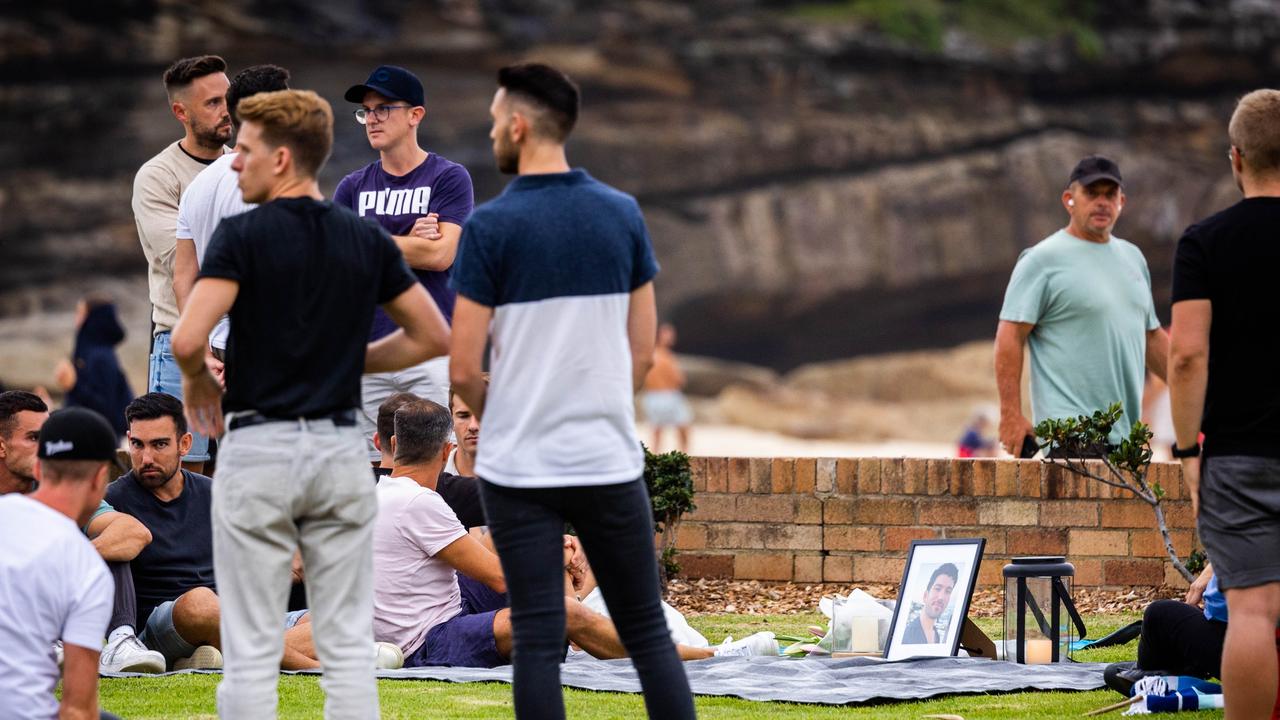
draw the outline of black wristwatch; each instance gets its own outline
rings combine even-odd
[[[1179,448],[1176,442],[1171,446],[1171,454],[1173,458],[1178,459],[1191,458],[1198,457],[1201,452],[1201,446],[1198,442],[1187,448]]]

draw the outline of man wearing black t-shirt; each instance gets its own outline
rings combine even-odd
[[[221,718],[274,718],[277,680],[293,555],[299,548],[306,570],[318,657],[325,671],[326,717],[375,718],[378,712],[373,656],[371,535],[376,503],[364,442],[354,423],[362,373],[399,369],[448,352],[449,330],[425,290],[414,278],[390,235],[323,199],[316,178],[332,145],[332,112],[329,104],[313,92],[291,90],[258,94],[239,103],[236,169],[244,201],[260,207],[222,221],[211,240],[198,280],[174,334],[173,350],[183,371],[188,418],[196,428],[217,436],[228,426],[213,496],[214,559],[221,598],[224,677],[217,691]],[[231,317],[225,396],[202,360],[207,336],[223,313]],[[401,329],[376,342],[365,345],[376,305],[382,306]]]
[[[1179,242],[1175,259],[1169,385],[1177,441],[1173,455],[1182,461],[1183,475],[1198,518],[1198,529],[1227,600],[1229,615],[1221,671],[1229,718],[1269,717],[1277,693],[1277,658],[1273,637],[1280,614],[1280,378],[1275,369],[1280,343],[1274,330],[1280,323],[1280,307],[1274,287],[1280,249],[1280,90],[1258,90],[1241,98],[1229,124],[1229,159],[1244,200],[1188,228]],[[1203,451],[1197,440],[1203,431]]]
[[[106,496],[114,508],[140,521],[150,533],[151,542],[130,562],[136,599],[136,627],[145,646],[164,655],[165,663],[172,669],[221,667],[220,606],[214,572],[214,556],[211,523],[212,479],[180,468],[180,459],[191,445],[181,401],[165,393],[148,393],[132,401],[125,410],[132,470],[108,486]],[[286,647],[281,667],[285,669],[306,669],[316,664],[294,647]]]

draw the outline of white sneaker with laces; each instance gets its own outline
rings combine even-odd
[[[386,642],[375,642],[375,667],[378,669],[399,669],[403,667],[404,661],[402,650],[397,645]]]
[[[143,643],[131,632],[113,633],[102,652],[100,659],[100,673],[117,672],[162,673],[166,670],[166,662],[164,656],[159,652],[147,649]]]
[[[221,669],[223,665],[223,656],[217,648],[207,645],[202,645],[197,648],[190,657],[177,660],[174,664],[173,670],[198,669]]]
[[[730,635],[725,642],[714,648],[715,656],[722,657],[778,656],[779,652],[779,646],[774,633],[769,631],[761,631],[735,642]]]

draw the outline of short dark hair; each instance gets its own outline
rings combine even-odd
[[[953,586],[958,580],[958,569],[956,565],[952,563],[945,563],[936,568],[925,588],[926,594],[940,575],[946,575],[953,579]]]
[[[222,73],[226,71],[227,67],[225,60],[218,55],[203,55],[177,60],[165,70],[163,80],[167,92],[171,98],[174,93],[188,87],[195,79],[216,73]]]
[[[179,439],[187,433],[187,425],[182,402],[173,396],[164,393],[152,392],[143,395],[130,402],[125,409],[125,420],[130,424],[137,420],[154,420],[163,417],[172,417]]]
[[[388,397],[379,407],[376,420],[376,431],[385,454],[391,454],[391,438],[395,433],[395,416],[397,411],[406,404],[420,400],[420,396],[407,392],[398,392]]]
[[[580,104],[580,93],[576,84],[564,73],[548,65],[537,63],[508,65],[498,71],[498,84],[510,95],[517,96],[544,111],[543,117],[534,121],[535,132],[562,143],[569,135],[577,121]]]
[[[452,418],[448,410],[435,402],[420,399],[402,406],[395,413],[395,436],[396,450],[394,459],[397,464],[410,465],[421,463],[439,455],[452,429]]]
[[[236,109],[241,99],[263,92],[270,92],[287,89],[290,72],[286,69],[273,64],[260,64],[243,69],[232,78],[226,96],[227,111],[235,118]]]
[[[29,392],[14,390],[0,393],[0,437],[9,438],[16,424],[15,417],[17,413],[25,411],[36,412],[48,412],[49,408],[39,396]]]

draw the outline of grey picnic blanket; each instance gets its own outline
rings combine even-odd
[[[684,663],[695,695],[732,696],[754,701],[781,701],[838,705],[878,701],[915,700],[950,694],[1005,692],[1036,690],[1082,691],[1103,688],[1103,663],[1061,663],[1049,665],[1019,665],[1015,663],[967,658],[930,658],[891,662],[870,658],[813,658],[733,657]],[[641,689],[630,660],[599,660],[583,657],[568,659],[562,666],[562,682],[565,686],[589,690],[638,693]],[[510,665],[492,669],[428,667],[378,671],[378,678],[405,680],[438,680],[454,682],[512,682]],[[115,673],[109,677],[138,677],[132,673]]]

